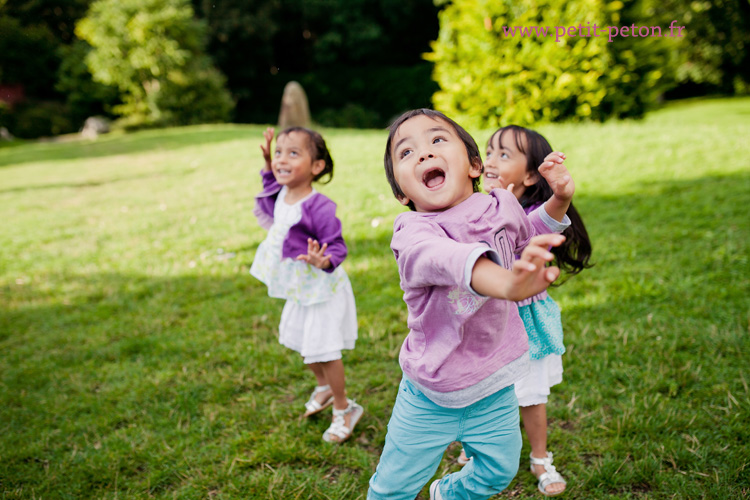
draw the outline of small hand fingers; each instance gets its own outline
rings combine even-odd
[[[558,234],[544,234],[533,237],[529,242],[529,246],[541,247],[545,249],[550,246],[558,246],[565,241],[565,236]]]
[[[516,260],[513,264],[513,268],[518,271],[532,272],[537,269],[536,265],[530,262],[522,260]]]
[[[550,261],[554,259],[554,255],[543,247],[529,245],[524,250],[522,254],[522,260],[531,261],[534,259],[540,259],[544,261]]]
[[[507,186],[506,190],[510,192],[513,192],[514,184],[515,183],[511,183]]]
[[[559,268],[555,267],[548,267],[545,271],[545,276],[544,276],[547,281],[551,283],[555,281],[559,276],[560,272]]]

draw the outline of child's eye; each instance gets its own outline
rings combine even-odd
[[[445,139],[442,137],[438,137],[440,136],[436,137],[435,137],[432,142],[434,144],[440,142],[445,142]]]
[[[501,155],[501,159],[502,158],[506,159],[509,158],[508,154],[506,153],[502,153]]]
[[[404,158],[409,154],[411,153],[411,150],[409,149],[403,149],[399,154],[399,159],[403,159]]]
[[[492,155],[490,151],[487,151],[486,154],[486,159],[489,159],[491,156]]]
[[[293,157],[295,157],[299,154],[295,151],[291,151],[293,152],[290,152],[290,156]]]
[[[281,154],[280,150],[275,150],[274,155],[275,157],[279,157]]]

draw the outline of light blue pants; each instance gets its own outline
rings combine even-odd
[[[443,500],[464,499],[487,499],[503,490],[517,473],[522,444],[518,405],[513,386],[507,387],[465,408],[451,409],[436,405],[404,378],[401,382],[388,428],[385,445],[375,473],[370,480],[367,500],[386,499],[413,500],[434,474],[448,445],[454,441],[460,441],[473,460],[460,471],[444,476],[438,486]]]

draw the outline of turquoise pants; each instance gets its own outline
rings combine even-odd
[[[473,460],[460,471],[447,475],[440,480],[439,489],[444,500],[463,499],[487,499],[501,491],[508,485],[517,472],[522,444],[518,405],[513,386],[507,387],[465,408],[446,408],[436,405],[404,378],[401,382],[388,428],[385,445],[375,473],[370,480],[368,499],[413,500],[436,472],[444,452],[451,442],[460,441]]]

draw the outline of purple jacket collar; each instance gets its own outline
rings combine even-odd
[[[331,267],[324,271],[331,272],[346,258],[348,251],[342,235],[342,228],[341,223],[335,214],[337,204],[319,192],[302,202],[302,219],[290,228],[282,246],[282,258],[290,258],[294,259],[299,255],[307,255],[307,239],[311,238],[318,241],[321,245],[328,243],[326,255],[330,255]],[[272,172],[262,170],[261,174],[263,185],[263,191],[255,198],[256,204],[253,212],[262,227],[269,229],[273,222],[274,207],[282,186],[277,183]]]

